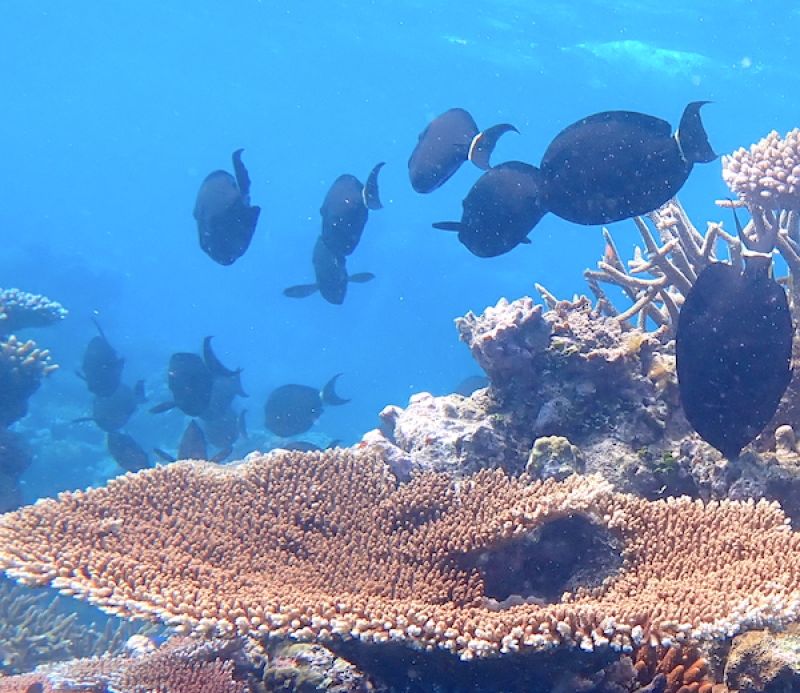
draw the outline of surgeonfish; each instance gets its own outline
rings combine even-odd
[[[124,359],[119,356],[106,337],[99,323],[93,319],[99,334],[91,339],[84,353],[81,370],[75,373],[85,381],[89,391],[98,396],[103,397],[112,395],[119,385],[124,364]]]
[[[311,295],[318,291],[325,300],[335,305],[341,305],[346,295],[348,282],[363,283],[374,279],[375,275],[371,273],[365,272],[348,275],[345,256],[334,254],[320,236],[315,244],[312,256],[312,262],[316,279],[315,283],[297,285],[286,288],[283,292],[285,296],[293,298],[303,298]]]
[[[791,378],[793,328],[786,292],[770,275],[772,240],[766,246],[753,249],[746,255],[743,272],[727,263],[715,262],[707,266],[700,274],[686,297],[679,314],[676,332],[676,365],[681,402],[688,421],[701,437],[729,459],[735,459],[744,447],[757,437],[774,415]],[[737,219],[741,239],[747,244]]]
[[[146,401],[143,380],[139,380],[133,388],[121,383],[110,396],[95,396],[92,409],[92,416],[75,419],[73,423],[91,421],[104,431],[108,433],[114,432],[126,425],[130,418],[136,410],[138,405]]]
[[[344,256],[350,255],[358,245],[368,218],[369,210],[377,210],[383,208],[379,198],[378,175],[385,162],[381,162],[376,165],[369,174],[366,184],[362,184],[354,175],[346,174],[338,177],[327,192],[320,210],[322,221],[321,237],[333,254]]]
[[[289,384],[278,387],[270,393],[265,405],[265,426],[278,436],[287,437],[299,434],[309,430],[322,413],[325,405],[337,406],[345,404],[351,400],[341,398],[335,391],[336,380],[342,375],[339,373],[332,377],[321,390],[305,385]]]
[[[459,222],[441,222],[433,224],[435,228],[457,232],[459,241],[475,255],[481,257],[493,257],[506,253],[521,243],[528,242],[527,236],[547,211],[543,206],[543,184],[541,172],[535,167],[525,163],[512,161],[491,168],[479,178],[464,199],[462,217]]]
[[[213,374],[201,356],[186,352],[176,352],[170,358],[168,369],[168,386],[173,396],[172,400],[157,405],[150,409],[151,413],[160,413],[177,407],[190,417],[198,416],[204,412],[210,401],[213,384]]]
[[[490,157],[500,137],[508,131],[519,132],[514,126],[509,124],[500,124],[481,131],[470,114],[462,108],[453,108],[436,117],[422,132],[408,162],[408,167],[410,182],[415,191],[421,193],[429,193],[436,189],[452,177],[464,162],[471,161],[479,168],[485,170],[490,169]]]
[[[707,101],[690,102],[685,108],[677,131],[673,134],[668,122],[652,116],[632,111],[607,111],[588,116],[562,130],[547,147],[540,166],[546,190],[543,206],[561,218],[583,225],[606,224],[651,212],[676,195],[686,181],[695,163],[707,163],[717,158],[710,145],[700,117],[700,109]]]
[[[107,435],[107,448],[109,453],[119,466],[130,472],[136,472],[151,466],[150,462],[146,453],[134,438],[128,434],[117,431],[110,431]]]
[[[234,151],[232,157],[235,176],[223,170],[214,171],[205,178],[198,192],[193,213],[197,226],[199,242],[202,249],[211,259],[222,265],[231,265],[246,252],[252,240],[260,212],[260,207],[250,205],[250,177],[241,159],[242,149]]]

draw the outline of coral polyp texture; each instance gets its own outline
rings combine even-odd
[[[748,148],[741,148],[722,158],[723,169],[722,176],[727,185],[742,200],[750,205],[771,209],[800,209],[800,129],[792,129],[783,138],[774,129],[765,137]]]
[[[68,312],[61,304],[46,297],[12,288],[0,290],[0,335],[6,335],[25,328],[49,326],[58,322],[66,317]]]
[[[0,340],[0,426],[7,426],[21,418],[27,413],[27,400],[39,387],[43,378],[58,368],[51,360],[49,351],[38,348],[32,340],[22,341],[12,335],[4,340]]]
[[[28,584],[48,584],[123,616],[157,619],[181,631],[206,636],[290,636],[302,640],[396,641],[418,648],[449,651],[464,659],[558,647],[631,649],[637,645],[726,638],[747,627],[779,626],[798,617],[800,598],[800,541],[776,503],[723,501],[707,504],[687,498],[650,501],[614,491],[596,476],[573,476],[562,482],[512,478],[499,470],[485,470],[457,482],[448,475],[427,472],[399,486],[378,454],[366,448],[308,453],[279,451],[225,467],[203,462],[183,462],[120,477],[105,487],[61,495],[0,517],[0,565],[7,574]],[[553,539],[566,530],[584,537],[566,546]],[[552,571],[554,546],[559,546],[558,571]],[[551,542],[543,560],[536,552],[545,542]]]

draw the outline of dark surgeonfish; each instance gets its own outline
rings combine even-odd
[[[348,275],[345,256],[333,253],[320,236],[315,243],[312,258],[316,282],[312,284],[297,285],[286,288],[283,292],[285,296],[293,298],[303,298],[311,295],[318,291],[326,301],[335,305],[340,305],[344,302],[349,282],[364,283],[374,279],[374,274],[366,272]]]
[[[215,171],[208,175],[203,182],[198,193],[193,214],[197,223],[199,242],[204,252],[216,262],[222,265],[231,265],[247,251],[252,239],[260,212],[260,207],[250,205],[250,181],[248,173],[241,159],[242,149],[238,149],[232,155],[235,177],[226,171],[221,170]]]
[[[453,176],[461,165],[468,160],[483,170],[490,169],[490,157],[500,137],[508,131],[519,132],[516,128],[509,124],[500,124],[481,131],[470,114],[465,109],[455,108],[447,111],[434,119],[419,136],[418,142],[412,153],[408,162],[409,177],[414,190],[420,193],[428,193],[436,189]]]
[[[214,462],[220,462],[230,455],[232,451],[230,447],[219,452],[211,458],[208,457],[208,452],[206,438],[203,431],[195,420],[191,420],[187,426],[182,436],[177,452],[177,456],[173,457],[163,450],[159,448],[153,448],[156,455],[165,461],[170,462],[174,462],[177,460],[208,460]]]
[[[722,262],[712,263],[701,272],[681,307],[676,331],[676,363],[681,401],[688,421],[701,437],[731,460],[761,432],[774,415],[791,378],[791,359],[793,328],[785,291],[770,275],[771,260],[768,248],[755,248],[756,253],[746,258],[744,271]]]
[[[309,430],[322,413],[324,405],[343,405],[351,400],[339,397],[335,390],[335,384],[341,373],[332,377],[321,390],[309,386],[294,384],[283,385],[272,391],[265,404],[265,426],[278,436],[287,437],[299,434]]]
[[[686,181],[695,163],[707,163],[717,158],[709,144],[700,116],[700,109],[707,101],[688,103],[683,113],[678,130],[674,134],[666,121],[641,113],[626,111],[611,111],[594,114],[571,125],[559,133],[547,148],[540,165],[546,182],[545,207],[562,218],[582,225],[605,224],[651,212],[675,196]]]
[[[332,441],[323,447],[308,441],[290,441],[272,449],[280,449],[293,451],[310,452],[322,451],[338,447],[341,441],[337,439]]]
[[[210,401],[214,378],[203,358],[196,354],[185,352],[176,352],[170,358],[168,369],[168,385],[174,399],[162,403],[150,409],[151,413],[161,413],[177,407],[190,417],[198,416],[204,412]]]
[[[124,358],[119,357],[115,349],[111,346],[98,322],[93,320],[99,334],[91,339],[84,353],[82,364],[82,370],[75,373],[85,381],[90,392],[102,397],[112,395],[119,385],[124,364]]]
[[[144,389],[144,380],[139,380],[133,388],[121,383],[113,394],[104,397],[96,396],[93,402],[92,416],[75,419],[74,423],[86,421],[92,421],[100,428],[108,433],[116,431],[125,425],[140,404],[146,401]]]
[[[137,442],[130,435],[116,431],[112,431],[107,433],[107,449],[114,460],[125,470],[131,472],[136,472],[151,466],[147,454]]]
[[[223,365],[214,352],[211,346],[211,336],[204,338],[203,347],[203,359],[213,377],[211,393],[207,406],[200,415],[204,420],[211,421],[224,416],[228,412],[235,397],[249,397],[242,387],[241,378],[242,369],[238,368],[234,370],[230,369]]]
[[[354,175],[346,174],[338,177],[328,191],[321,207],[322,225],[321,237],[330,250],[336,255],[350,255],[358,245],[368,218],[368,210],[377,210],[383,208],[379,198],[378,181],[378,173],[384,165],[382,161],[376,165],[369,174],[366,184],[362,184]]]
[[[208,442],[215,447],[223,449],[232,447],[240,437],[246,437],[246,427],[244,419],[244,410],[238,413],[230,408],[228,410],[213,418],[203,418],[202,427]]]
[[[458,222],[441,222],[433,224],[435,228],[458,232],[459,241],[475,255],[481,257],[492,257],[506,253],[521,243],[528,243],[527,236],[547,211],[543,206],[543,182],[541,172],[536,167],[520,162],[513,161],[498,165],[482,175],[470,190],[463,202],[462,219]]]

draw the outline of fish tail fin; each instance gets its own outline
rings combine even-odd
[[[378,175],[385,162],[380,162],[374,166],[369,175],[366,183],[362,191],[362,197],[365,207],[371,210],[377,210],[383,207],[379,197],[378,179]]]
[[[700,116],[700,108],[710,101],[696,101],[688,104],[683,113],[675,138],[680,148],[683,157],[689,164],[710,162],[718,157],[711,147]]]
[[[102,328],[98,320],[93,316],[90,318],[98,331],[99,335],[105,340],[107,341],[106,337]]]
[[[325,384],[320,394],[324,404],[333,405],[342,405],[350,402],[350,399],[345,399],[340,397],[335,390],[336,381],[343,373],[337,373]]]
[[[169,454],[163,450],[158,448],[153,448],[153,452],[161,459],[166,462],[171,463],[176,461],[176,458]]]
[[[470,146],[467,158],[480,169],[487,170],[490,168],[490,158],[501,136],[507,132],[519,132],[517,128],[510,124],[498,124],[480,132],[474,137]]]
[[[241,159],[241,155],[244,150],[243,148],[233,151],[232,158],[235,176],[238,188],[242,195],[247,197],[249,194],[251,182],[246,168]]]
[[[85,382],[86,382],[86,378],[85,374],[81,371],[79,370],[75,370],[74,373],[77,377]]]
[[[462,222],[438,222],[432,224],[433,228],[446,231],[459,232],[462,228]]]
[[[291,286],[283,290],[282,295],[293,298],[302,298],[307,297],[315,293],[319,289],[318,284],[314,283],[312,284],[304,284]]]
[[[348,281],[356,283],[365,283],[370,281],[374,279],[375,275],[369,272],[360,272],[348,276]]]

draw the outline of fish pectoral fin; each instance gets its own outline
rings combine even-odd
[[[155,414],[163,413],[172,409],[175,408],[176,405],[174,401],[167,401],[156,405],[149,410],[150,413]]]
[[[375,275],[369,272],[362,272],[349,275],[348,280],[349,282],[360,283],[365,283],[370,281],[374,279]]]
[[[486,129],[473,138],[468,155],[468,159],[479,168],[483,170],[487,170],[491,168],[490,161],[491,156],[501,136],[507,132],[519,132],[516,127],[510,124],[499,124]]]
[[[531,240],[527,237],[524,237],[520,242],[520,244],[531,244]]]
[[[717,156],[710,144],[700,116],[700,108],[710,101],[696,101],[688,104],[683,112],[678,129],[674,135],[682,154],[687,163],[691,164],[698,163],[707,163],[715,160]]]
[[[307,297],[315,293],[319,289],[318,284],[314,283],[312,284],[302,284],[289,287],[283,290],[282,295],[293,298],[302,298]]]
[[[437,222],[432,224],[433,228],[446,231],[460,232],[462,228],[462,222]]]
[[[383,207],[379,197],[378,178],[378,174],[386,162],[380,162],[373,167],[362,190],[362,197],[365,207],[370,210],[377,210]]]
[[[337,373],[325,384],[320,394],[323,403],[330,405],[342,405],[350,402],[350,399],[344,399],[337,394],[335,390],[335,386],[338,379],[343,373]]]

